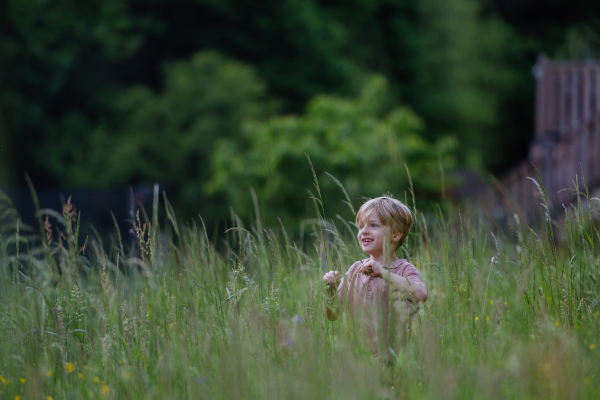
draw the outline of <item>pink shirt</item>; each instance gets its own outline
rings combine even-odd
[[[396,343],[402,343],[409,337],[412,318],[416,310],[416,306],[405,300],[403,296],[390,296],[388,283],[381,278],[370,277],[357,272],[368,258],[354,263],[343,278],[338,289],[338,296],[342,309],[347,310],[350,317],[355,321],[360,321],[360,325],[371,345],[374,353],[378,355],[380,347],[387,355],[389,346],[395,347]],[[389,269],[390,273],[398,275],[407,279],[413,288],[419,285],[427,291],[427,287],[420,279],[418,270],[405,259],[397,259],[391,263]],[[392,319],[390,325],[390,315],[395,315]]]

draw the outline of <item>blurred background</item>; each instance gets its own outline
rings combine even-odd
[[[269,223],[297,227],[300,220],[316,214],[309,197],[317,195],[307,153],[317,174],[328,217],[351,212],[340,201],[346,198],[339,186],[344,185],[355,208],[363,196],[375,197],[389,190],[399,198],[410,197],[408,167],[418,204],[425,208],[461,194],[448,189],[461,184],[452,176],[500,176],[526,157],[534,134],[535,80],[531,70],[541,52],[552,59],[593,60],[600,56],[600,2],[577,0],[130,0],[75,1],[71,0],[4,0],[0,5],[0,188],[9,194],[25,221],[33,217],[33,205],[25,177],[27,173],[39,194],[41,207],[58,209],[70,194],[84,221],[104,230],[112,227],[111,209],[120,224],[127,220],[132,204],[141,203],[150,210],[154,183],[168,196],[178,217],[185,219],[202,217],[213,230],[222,232],[232,209],[245,219],[254,214],[252,187]]]

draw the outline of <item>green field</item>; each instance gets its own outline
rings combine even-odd
[[[411,341],[386,364],[372,357],[360,335],[348,320],[327,321],[322,310],[324,287],[321,278],[326,269],[346,270],[360,255],[353,225],[336,214],[351,216],[348,206],[340,202],[339,210],[325,210],[305,223],[302,235],[281,225],[263,227],[260,215],[244,228],[234,215],[228,226],[235,226],[216,243],[209,241],[200,217],[193,221],[177,221],[165,198],[156,198],[153,209],[139,212],[134,246],[115,232],[110,240],[78,237],[78,213],[67,208],[49,213],[48,224],[28,230],[11,211],[9,199],[2,199],[0,278],[0,399],[290,399],[364,399],[387,398],[434,399],[600,399],[600,238],[594,224],[600,201],[585,197],[562,213],[551,231],[547,222],[533,229],[511,216],[508,226],[497,226],[482,213],[453,211],[415,214],[413,233],[398,254],[415,265],[429,288],[429,299],[415,317]]]

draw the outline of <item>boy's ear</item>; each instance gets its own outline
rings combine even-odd
[[[403,234],[402,232],[397,232],[395,233],[394,233],[393,237],[393,241],[396,242],[397,242],[402,238]]]

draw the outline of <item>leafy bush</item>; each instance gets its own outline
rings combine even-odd
[[[306,158],[308,154],[316,169],[323,172],[318,175],[327,209],[343,195],[334,179],[324,176],[324,171],[338,179],[347,188],[350,198],[354,200],[361,196],[376,196],[389,191],[401,197],[406,195],[410,183],[405,165],[410,169],[415,190],[423,198],[436,195],[440,190],[439,162],[441,158],[446,166],[453,165],[451,151],[454,147],[454,140],[448,137],[440,138],[434,144],[424,140],[419,133],[423,123],[410,109],[403,107],[390,108],[387,101],[389,94],[386,80],[380,76],[372,76],[356,99],[348,99],[331,96],[317,96],[310,101],[303,115],[276,116],[267,121],[244,124],[241,138],[219,140],[213,157],[214,175],[206,187],[209,193],[223,192],[234,209],[243,216],[247,216],[253,211],[249,188],[254,188],[259,198],[272,215],[292,217],[305,214],[307,190],[313,190],[311,173]]]
[[[61,165],[58,159],[57,164],[67,172],[72,184],[85,185],[91,182],[99,186],[129,183],[154,182],[169,183],[176,206],[184,216],[194,214],[207,203],[201,188],[210,176],[210,160],[215,139],[228,138],[235,141],[238,136],[242,123],[265,119],[276,111],[278,105],[272,100],[266,99],[266,87],[249,66],[227,58],[215,52],[200,52],[189,60],[170,63],[165,68],[165,83],[161,93],[156,93],[145,86],[138,86],[127,91],[115,101],[116,120],[122,121],[112,128],[108,126],[91,132],[91,151],[73,157],[71,165]]]

